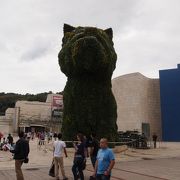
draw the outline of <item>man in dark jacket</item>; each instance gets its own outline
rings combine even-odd
[[[13,153],[14,153],[15,164],[15,168],[17,180],[24,180],[23,174],[21,168],[22,165],[24,161],[28,156],[29,152],[29,145],[28,141],[24,139],[24,132],[19,132],[19,140],[16,142],[15,149],[10,151]]]
[[[11,144],[12,147],[13,143],[13,138],[11,134],[9,134],[7,138],[8,139],[8,143]]]

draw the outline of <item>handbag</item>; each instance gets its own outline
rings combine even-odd
[[[29,158],[27,156],[24,160],[24,163],[28,163],[29,162]]]
[[[91,177],[90,175],[89,180],[96,180],[96,177],[92,176]]]
[[[53,161],[49,170],[49,176],[54,177],[55,177],[55,173],[54,172],[55,166]]]

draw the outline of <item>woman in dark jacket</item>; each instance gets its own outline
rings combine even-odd
[[[83,172],[85,164],[86,159],[85,154],[85,150],[84,137],[81,133],[77,134],[77,138],[78,142],[77,144],[73,143],[75,150],[74,160],[72,168],[72,171],[74,176],[74,180],[77,180],[79,175],[80,180],[84,180],[84,176]]]

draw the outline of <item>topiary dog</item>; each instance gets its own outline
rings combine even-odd
[[[93,132],[97,134],[97,137],[105,137],[111,140],[115,140],[117,129],[116,121],[117,117],[117,109],[116,102],[111,90],[111,77],[116,65],[117,56],[113,47],[112,37],[114,36],[111,28],[103,30],[93,27],[78,27],[76,28],[66,24],[64,24],[64,36],[62,40],[62,48],[58,55],[59,63],[61,70],[67,77],[67,82],[65,87],[63,96],[64,106],[62,129],[64,139],[71,139],[75,136],[77,132],[81,132],[87,135]]]

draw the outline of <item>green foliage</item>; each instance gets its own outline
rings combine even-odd
[[[16,100],[17,96],[20,98],[21,98],[21,96],[17,94],[11,93],[6,94],[4,93],[0,93],[0,115],[5,115],[5,113],[6,109],[10,107],[14,107],[15,105]]]
[[[115,68],[117,56],[113,47],[112,36],[112,28],[104,31],[100,29],[89,27],[79,27],[75,28],[66,24],[64,27],[64,34],[62,48],[58,56],[61,70],[68,78],[68,80],[65,87],[63,96],[64,100],[63,125],[62,128],[63,138],[67,140],[72,139],[79,132],[89,135],[90,133],[95,132],[99,138],[106,137],[110,140],[115,140],[117,133],[117,127],[116,123],[117,115],[117,108],[115,100],[111,90],[111,77]]]

